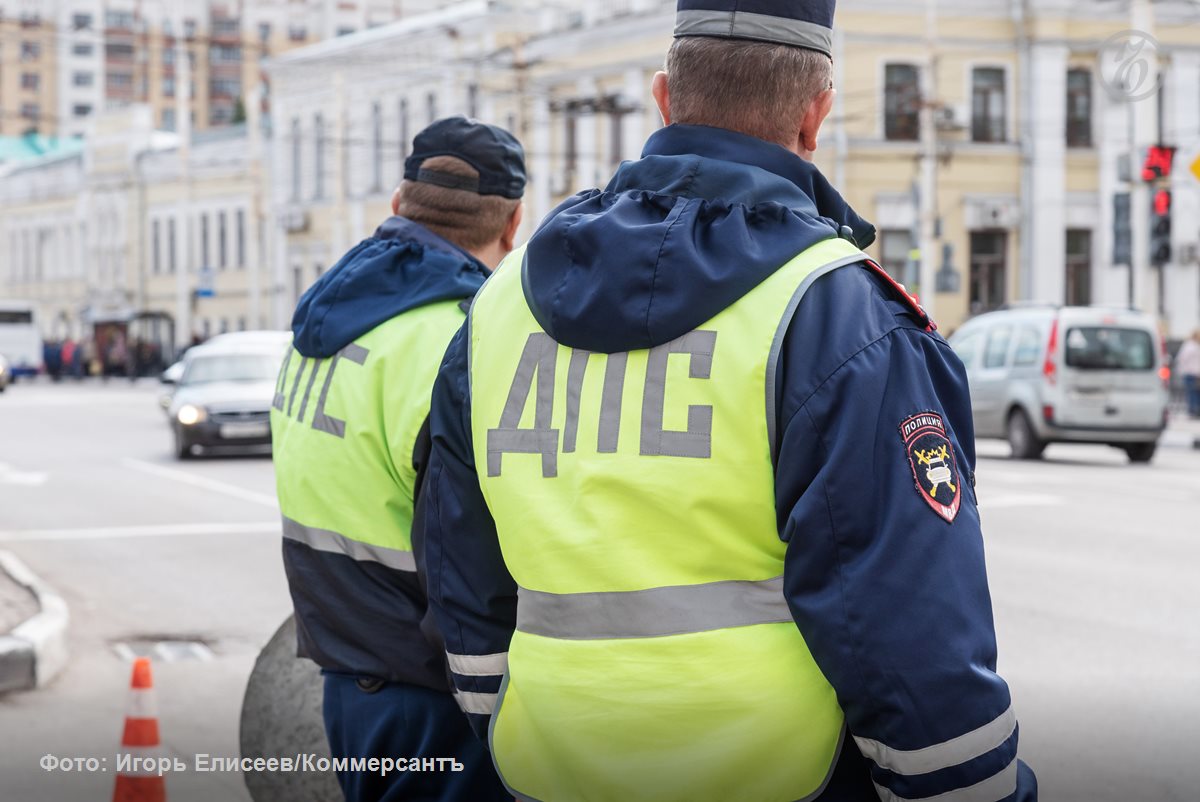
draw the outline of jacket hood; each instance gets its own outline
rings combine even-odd
[[[292,321],[295,348],[305,357],[326,358],[384,322],[406,311],[435,302],[473,297],[489,273],[484,265],[464,250],[411,221],[401,217],[392,217],[383,223],[371,237],[359,243],[304,293],[297,306]]]
[[[557,342],[591,351],[612,352],[649,348],[675,339],[726,308],[799,253],[821,240],[841,236],[865,248],[874,240],[874,228],[855,213],[814,166],[780,146],[734,132],[702,126],[672,125],[656,132],[649,138],[640,160],[624,163],[604,190],[587,190],[565,201],[546,218],[529,242],[523,267],[525,297],[539,323]]]

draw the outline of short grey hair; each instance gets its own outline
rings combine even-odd
[[[672,122],[724,128],[786,146],[795,140],[798,118],[823,91],[832,88],[832,61],[827,55],[808,49],[755,41],[706,37],[679,37],[672,44],[666,60]]]

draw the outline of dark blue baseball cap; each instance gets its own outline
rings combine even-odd
[[[832,31],[836,0],[678,0],[674,37],[694,36],[741,39],[788,45],[818,51],[832,58]]]
[[[482,195],[497,195],[512,199],[521,199],[526,182],[523,148],[514,136],[502,128],[459,115],[435,121],[416,135],[413,142],[413,152],[405,161],[404,179],[449,188],[469,191]],[[450,156],[463,160],[480,173],[477,179],[421,168],[425,160],[438,156]]]

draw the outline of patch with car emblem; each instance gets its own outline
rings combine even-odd
[[[899,429],[914,478],[917,491],[934,512],[948,522],[953,522],[960,508],[962,495],[960,478],[955,459],[953,447],[948,437],[943,419],[939,414],[924,411],[901,422]]]

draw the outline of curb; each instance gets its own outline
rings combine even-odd
[[[67,660],[66,631],[69,618],[66,602],[10,552],[0,551],[0,569],[16,582],[30,589],[37,598],[41,611],[19,625],[6,635],[0,635],[0,692],[43,687],[65,668]]]

